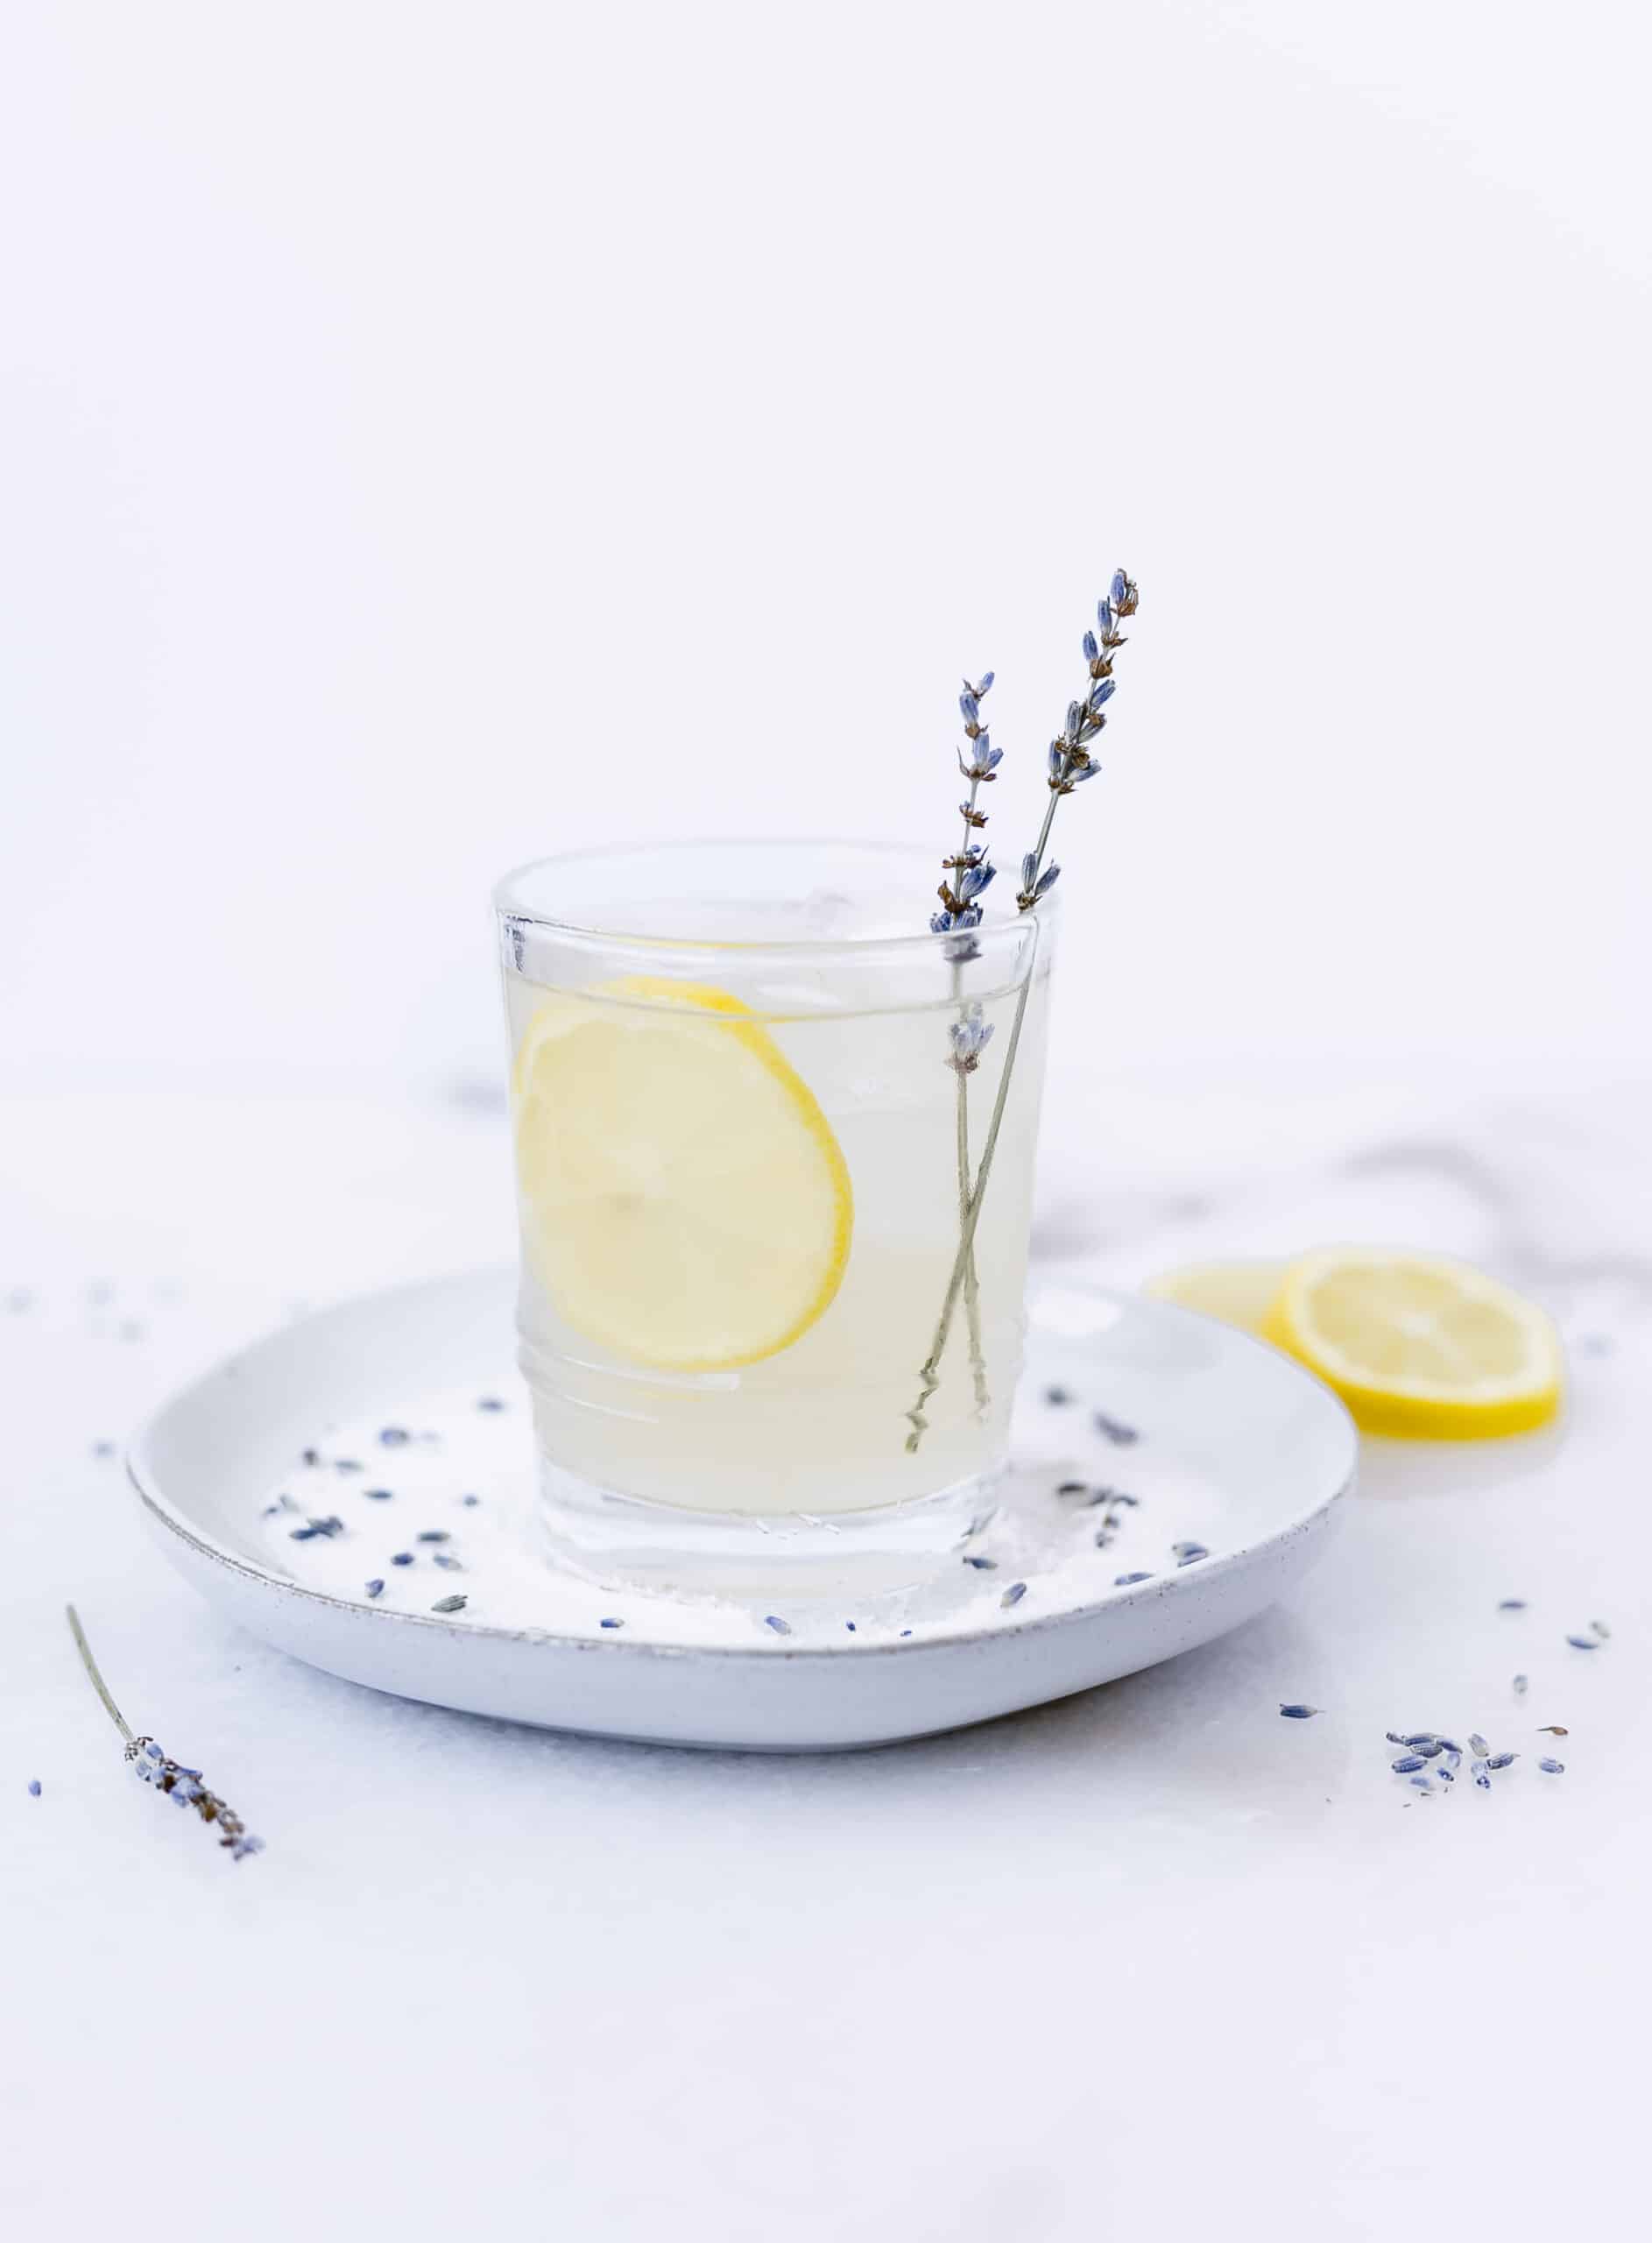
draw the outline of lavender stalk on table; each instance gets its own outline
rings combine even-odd
[[[112,1697],[94,1658],[74,1607],[66,1607],[68,1623],[86,1671],[104,1707],[126,1742],[124,1757],[139,1778],[183,1808],[193,1808],[204,1823],[215,1827],[220,1845],[228,1850],[235,1861],[263,1850],[264,1840],[248,1832],[240,1816],[202,1782],[200,1770],[186,1768],[167,1757],[152,1737],[132,1732]]]

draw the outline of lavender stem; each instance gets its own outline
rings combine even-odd
[[[85,1668],[99,1697],[128,1744],[134,1743],[134,1736],[115,1702],[99,1670],[74,1607],[70,1603],[65,1607],[67,1620]]]

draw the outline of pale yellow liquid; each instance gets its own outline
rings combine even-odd
[[[956,1074],[947,1062],[953,1008],[756,1014],[817,1100],[849,1164],[854,1199],[854,1231],[842,1287],[818,1321],[781,1353],[735,1372],[678,1375],[630,1362],[582,1336],[561,1319],[525,1255],[519,1325],[540,1450],[552,1463],[600,1489],[702,1511],[828,1516],[932,1496],[985,1474],[1001,1459],[1020,1359],[1034,1153],[1044,1057],[1047,973],[1033,985],[975,1242],[986,1402],[978,1402],[962,1297],[916,1452],[907,1450],[910,1420],[959,1243]],[[1019,994],[1011,989],[983,1003],[996,1032],[966,1084],[972,1157],[979,1162],[1009,1044]],[[513,1053],[546,989],[507,972],[507,1003]]]

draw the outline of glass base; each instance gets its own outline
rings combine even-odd
[[[921,1586],[943,1569],[993,1515],[1002,1467],[908,1503],[838,1514],[736,1514],[660,1504],[597,1486],[540,1456],[540,1532],[554,1562],[604,1585],[690,1597],[724,1598],[772,1595],[794,1597],[891,1595]]]

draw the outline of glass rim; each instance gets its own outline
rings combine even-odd
[[[1037,910],[1017,911],[1007,919],[985,920],[972,929],[937,932],[925,924],[909,933],[747,940],[646,931],[554,915],[512,898],[527,880],[561,867],[587,867],[610,860],[718,851],[762,853],[843,850],[892,859],[926,860],[940,867],[924,844],[867,840],[837,836],[701,837],[615,844],[556,853],[521,862],[498,879],[491,891],[492,907],[501,922],[540,929],[565,941],[583,945],[737,952],[747,959],[841,954],[866,959],[882,954],[916,959],[928,952],[945,956],[946,946],[967,936],[976,946],[974,955],[1012,951],[1058,916],[1059,905],[1052,899],[1041,899]]]

